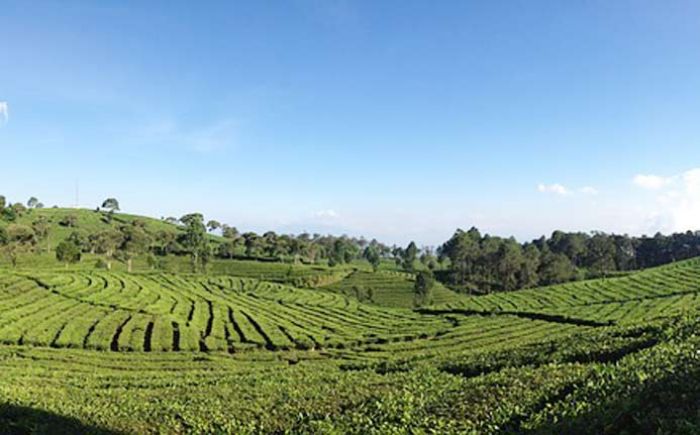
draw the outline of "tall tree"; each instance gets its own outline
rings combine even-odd
[[[180,220],[185,227],[185,230],[182,239],[182,244],[186,251],[190,254],[193,271],[197,271],[205,266],[210,252],[210,248],[205,225],[203,215],[199,213],[193,213],[183,216]]]
[[[518,288],[519,273],[521,272],[524,259],[521,245],[511,238],[502,243],[498,251],[497,258],[497,269],[499,281],[502,283],[503,290],[508,291]]]
[[[363,256],[370,264],[375,272],[377,271],[381,262],[381,258],[377,248],[372,245],[370,245],[365,248],[363,252]]]
[[[421,306],[430,303],[432,298],[432,292],[435,282],[432,272],[428,271],[419,271],[416,276],[414,288],[414,306]]]
[[[616,249],[615,244],[612,238],[605,234],[598,233],[589,239],[587,248],[586,265],[592,270],[596,272],[597,276],[605,276],[607,272],[615,270],[616,265],[615,261]]]
[[[403,267],[405,270],[410,272],[414,270],[415,266],[415,262],[417,257],[418,249],[415,242],[411,241],[403,253]]]
[[[528,288],[537,286],[539,280],[538,271],[540,264],[540,251],[534,243],[530,243],[525,246],[523,253],[523,259],[519,276],[519,288]]]
[[[41,216],[36,220],[32,223],[32,228],[36,236],[38,242],[46,242],[46,253],[50,252],[50,241],[49,237],[50,229],[51,228],[50,224],[45,216]]]
[[[452,237],[440,247],[439,253],[442,258],[448,258],[450,262],[451,281],[455,284],[460,285],[464,285],[468,283],[474,271],[477,257],[479,253],[479,247],[481,236],[477,228],[472,227],[468,232],[458,229]]]
[[[115,257],[116,251],[123,242],[123,236],[121,232],[114,229],[107,229],[95,234],[93,241],[96,252],[104,255],[106,261],[107,269],[111,271],[111,262]]]
[[[123,225],[120,229],[122,236],[122,242],[120,246],[120,250],[124,259],[126,260],[128,272],[132,272],[132,268],[133,258],[148,251],[152,240],[142,225],[141,226],[137,220],[128,225]]]

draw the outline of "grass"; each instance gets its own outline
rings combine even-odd
[[[462,296],[441,287],[434,288],[432,305],[413,308],[413,275],[385,270],[374,272],[357,264],[338,268],[233,260],[213,261],[207,274],[184,273],[183,258],[165,258],[164,270],[151,270],[137,260],[137,272],[95,270],[90,257],[78,265],[64,268],[41,256],[23,258],[18,269],[0,268],[0,426],[16,433],[303,433],[619,433],[693,433],[700,430],[696,406],[700,401],[700,369],[697,310],[700,306],[700,258],[616,277],[484,296]]]
[[[74,231],[91,234],[110,229],[116,229],[120,225],[132,223],[135,219],[143,222],[147,231],[154,234],[160,231],[178,232],[179,228],[175,225],[158,219],[122,213],[115,213],[110,223],[106,219],[107,213],[94,210],[70,208],[46,208],[42,209],[30,209],[17,219],[16,223],[30,226],[35,221],[40,218],[47,219],[50,228],[47,241],[52,249]],[[75,217],[75,225],[71,227],[61,225],[62,221],[69,216]]]

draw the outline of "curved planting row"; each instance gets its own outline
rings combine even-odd
[[[541,313],[566,316],[571,318],[605,322],[633,322],[671,316],[700,307],[700,259],[693,259],[630,274],[624,277],[584,281],[526,290],[465,298],[461,301],[431,306],[431,309],[441,312],[452,310],[462,310],[487,313],[498,312],[527,313]]]
[[[379,342],[390,342],[398,340],[415,340],[444,331],[453,326],[448,320],[435,316],[425,316],[406,310],[394,310],[365,305],[333,293],[302,289],[244,278],[187,276],[164,274],[142,275],[104,272],[87,275],[82,273],[51,273],[5,276],[0,287],[0,342],[7,344],[81,348],[116,351],[210,351],[233,352],[248,348],[295,349],[345,348]]]

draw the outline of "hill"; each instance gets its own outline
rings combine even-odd
[[[229,433],[290,432],[420,432],[438,429],[442,433],[556,432],[577,433],[630,430],[638,433],[698,428],[695,404],[700,403],[700,367],[696,300],[700,297],[700,260],[694,259],[621,277],[476,297],[450,296],[446,302],[415,310],[364,303],[343,290],[353,283],[374,283],[389,290],[385,302],[393,305],[392,295],[408,294],[410,276],[381,272],[346,272],[337,283],[314,289],[225,274],[191,274],[160,272],[125,273],[89,270],[0,270],[0,426],[50,433],[220,432]]]
[[[61,241],[66,239],[71,233],[75,231],[87,234],[91,234],[110,229],[115,229],[124,224],[130,224],[137,220],[143,223],[146,230],[153,235],[161,231],[169,232],[174,234],[181,231],[177,225],[161,220],[145,216],[127,214],[123,213],[114,213],[108,218],[109,213],[88,209],[66,208],[44,208],[42,209],[29,209],[17,218],[16,223],[31,226],[37,219],[45,218],[49,225],[48,237],[47,241],[50,247],[54,247]]]

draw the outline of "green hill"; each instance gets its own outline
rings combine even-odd
[[[163,231],[178,233],[180,230],[178,226],[161,220],[148,217],[121,213],[113,213],[111,220],[107,218],[108,212],[99,212],[95,210],[70,208],[45,208],[43,209],[31,209],[17,218],[16,223],[30,226],[34,222],[42,217],[46,219],[50,225],[48,235],[48,241],[51,247],[55,247],[58,243],[66,238],[74,231],[81,232],[86,234],[95,233],[109,229],[115,229],[122,225],[132,223],[135,219],[143,222],[147,231],[153,234]],[[66,225],[71,219],[75,224]]]
[[[376,304],[381,306],[410,308],[414,307],[415,283],[415,275],[403,272],[389,271],[382,270],[375,272],[357,270],[348,275],[344,279],[319,288],[342,294],[359,300]],[[462,300],[463,296],[448,289],[438,282],[433,285],[430,303],[435,304],[454,303]]]
[[[700,368],[697,312],[700,307],[700,258],[616,277],[484,296],[462,296],[440,286],[433,289],[432,305],[413,309],[414,276],[406,273],[341,267],[233,260],[214,260],[206,273],[183,273],[187,258],[168,256],[159,271],[140,267],[133,272],[98,270],[88,261],[69,267],[59,267],[38,254],[16,268],[0,267],[0,428],[12,428],[13,433],[518,433],[670,433],[698,431],[697,405],[700,401]],[[97,212],[81,210],[74,228],[100,229],[137,217],[121,215],[106,223]],[[35,211],[53,219],[54,243],[71,232],[58,223],[69,210]],[[156,220],[147,220],[148,231],[178,231],[178,227]]]

